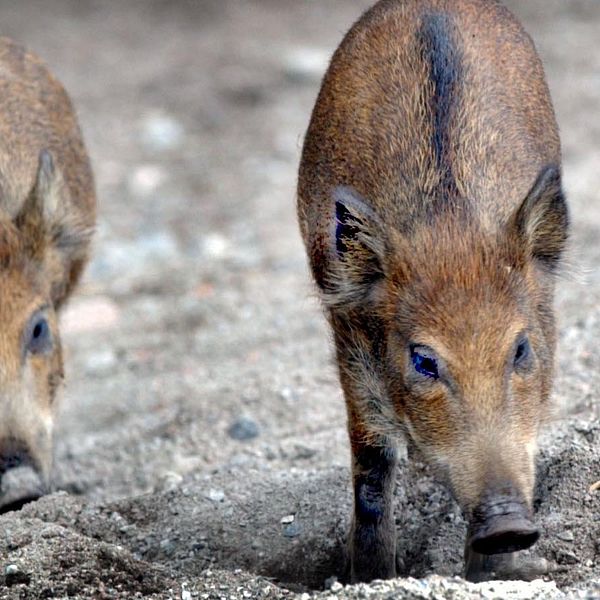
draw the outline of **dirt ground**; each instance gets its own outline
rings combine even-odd
[[[44,57],[68,89],[77,107],[96,173],[100,207],[94,258],[62,322],[67,355],[67,381],[56,440],[55,494],[0,517],[0,598],[299,598],[318,597],[377,598],[600,598],[600,493],[588,489],[600,476],[600,358],[595,349],[600,332],[600,168],[600,2],[596,0],[513,0],[510,4],[533,36],[544,61],[562,132],[565,180],[573,217],[571,268],[560,285],[557,301],[560,331],[555,417],[542,433],[536,506],[543,537],[533,552],[548,573],[534,583],[513,582],[470,585],[453,578],[461,573],[465,526],[455,503],[418,460],[404,458],[398,473],[397,519],[400,572],[411,579],[344,588],[331,577],[344,578],[343,542],[351,509],[344,407],[335,372],[327,330],[310,282],[295,219],[295,179],[302,139],[327,58],[369,0],[130,0],[121,3],[98,0],[1,0],[0,32],[24,43]]]

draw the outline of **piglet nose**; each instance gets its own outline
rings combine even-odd
[[[0,514],[14,510],[19,510],[24,504],[38,499],[47,492],[48,487],[36,468],[36,464],[27,446],[17,440],[11,438],[7,440],[0,440]]]
[[[538,540],[540,534],[538,529],[531,520],[530,512],[525,503],[514,497],[500,496],[488,496],[473,512],[469,532],[468,544],[474,552],[486,555],[514,552],[528,548]]]

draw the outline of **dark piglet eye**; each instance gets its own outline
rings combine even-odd
[[[30,326],[27,347],[28,351],[34,354],[38,354],[49,350],[51,346],[51,332],[47,321],[45,317],[37,317]]]
[[[517,368],[522,367],[526,365],[530,356],[530,351],[531,353],[529,342],[527,338],[523,338],[518,344],[515,352],[514,363],[514,367]]]
[[[414,369],[420,374],[433,379],[439,379],[438,365],[435,359],[420,352],[413,346],[411,349],[411,358]]]

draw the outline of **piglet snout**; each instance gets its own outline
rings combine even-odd
[[[540,534],[538,529],[531,520],[530,511],[524,502],[515,497],[509,496],[490,496],[473,511],[469,531],[468,545],[475,552],[486,555],[508,553],[526,549],[533,545],[538,539]]]
[[[0,514],[14,510],[19,510],[24,504],[36,500],[47,492],[48,486],[40,472],[39,466],[26,445],[13,440],[0,442]]]

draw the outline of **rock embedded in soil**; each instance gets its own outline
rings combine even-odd
[[[222,490],[218,489],[211,488],[207,493],[207,497],[212,501],[216,503],[220,503],[224,501],[226,497],[224,492]]]
[[[239,441],[245,441],[253,439],[259,436],[260,432],[260,429],[257,423],[250,417],[240,417],[232,423],[228,430],[228,435],[233,439]]]
[[[22,570],[20,567],[14,564],[10,564],[5,567],[4,572],[4,582],[7,587],[11,587],[18,584],[28,584],[30,581],[30,575]]]
[[[288,538],[294,538],[299,536],[301,532],[301,527],[298,523],[294,523],[286,524],[283,530],[283,535]]]

